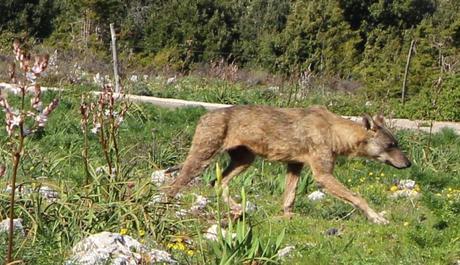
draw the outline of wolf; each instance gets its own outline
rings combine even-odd
[[[279,161],[287,164],[287,173],[283,198],[283,206],[284,216],[288,218],[292,217],[297,185],[304,166],[308,165],[316,182],[330,194],[360,209],[370,221],[379,224],[389,223],[382,215],[373,210],[363,198],[352,192],[333,176],[334,165],[338,156],[370,158],[387,164],[399,169],[409,168],[412,164],[399,147],[396,139],[384,123],[384,116],[378,115],[373,118],[368,115],[364,115],[360,124],[332,113],[323,106],[312,106],[308,108],[280,108],[265,106],[249,105],[247,106],[235,106],[211,111],[203,115],[198,122],[189,153],[178,176],[165,190],[168,197],[174,197],[179,191],[208,167],[217,154],[227,152],[230,158],[230,162],[222,174],[223,199],[237,214],[242,208],[229,196],[227,187],[230,180],[248,168],[257,156],[273,161]]]

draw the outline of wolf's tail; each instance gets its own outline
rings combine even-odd
[[[179,175],[167,189],[166,194],[167,192],[168,197],[174,197],[180,190],[182,188],[203,172],[210,164],[215,155],[221,151],[227,132],[227,126],[229,117],[229,113],[224,109],[211,112],[204,115],[198,123],[189,153]]]

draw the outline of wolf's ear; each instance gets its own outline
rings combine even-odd
[[[383,127],[385,122],[384,120],[384,116],[381,114],[377,114],[379,115],[375,115],[373,118],[374,123],[376,126]]]
[[[362,120],[363,125],[366,130],[370,130],[373,126],[374,121],[373,120],[368,114],[364,114],[366,115],[363,115]]]

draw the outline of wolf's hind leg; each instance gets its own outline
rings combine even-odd
[[[215,155],[221,151],[222,145],[225,138],[227,129],[226,122],[226,112],[222,111],[220,112],[211,112],[202,116],[196,128],[191,147],[188,155],[179,175],[170,186],[164,188],[168,197],[174,197],[181,189],[204,171],[210,164]]]
[[[228,185],[231,179],[241,173],[245,170],[251,165],[255,158],[255,156],[250,150],[243,146],[239,146],[235,148],[228,150],[229,155],[231,159],[229,164],[222,174],[223,179],[222,180],[221,186],[223,190],[223,198],[224,202],[228,204],[235,213],[235,215],[240,215],[241,207],[233,200],[229,194]]]
[[[300,176],[301,171],[304,165],[300,163],[290,163],[287,167],[287,174],[285,182],[285,189],[283,197],[283,205],[284,217],[291,218],[293,214],[293,207],[295,199],[296,193],[296,189]]]

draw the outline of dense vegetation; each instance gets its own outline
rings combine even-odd
[[[303,171],[299,186],[294,218],[290,220],[279,219],[285,174],[283,165],[260,160],[231,183],[231,193],[239,196],[243,205],[247,199],[258,207],[234,224],[226,216],[228,209],[219,200],[220,189],[208,188],[210,182],[219,177],[219,170],[208,169],[194,186],[174,203],[158,203],[159,189],[151,180],[153,171],[182,163],[188,151],[196,123],[205,110],[201,108],[169,110],[141,104],[104,103],[88,96],[90,90],[98,89],[92,82],[95,73],[81,67],[82,61],[109,66],[109,23],[114,22],[117,28],[122,67],[141,73],[154,70],[174,75],[172,83],[163,75],[125,83],[128,91],[139,94],[237,104],[262,104],[278,106],[303,106],[320,103],[341,114],[353,115],[383,111],[387,115],[400,117],[447,120],[460,120],[460,77],[460,2],[449,0],[307,0],[302,1],[248,0],[233,1],[225,0],[33,0],[5,0],[0,2],[0,82],[7,73],[4,62],[11,60],[11,39],[24,36],[29,45],[40,52],[58,50],[64,62],[58,67],[50,62],[51,75],[44,75],[43,84],[64,87],[63,91],[43,93],[44,103],[59,97],[60,104],[50,117],[46,128],[22,135],[24,126],[47,119],[48,115],[34,117],[28,109],[40,95],[2,94],[15,107],[0,113],[0,221],[7,218],[11,192],[7,187],[17,178],[18,193],[14,205],[14,216],[23,219],[24,234],[16,234],[12,259],[22,264],[61,264],[69,258],[72,245],[90,234],[107,231],[130,235],[150,247],[168,250],[180,264],[455,264],[460,261],[460,177],[460,137],[449,129],[435,134],[401,131],[395,134],[414,165],[405,171],[363,159],[339,159],[334,175],[350,189],[362,195],[378,211],[385,210],[389,225],[379,226],[370,223],[351,206],[330,196],[314,203],[306,195],[318,189],[309,170]],[[210,224],[224,223],[228,230],[239,232],[234,240],[231,235],[213,242],[203,238]],[[406,179],[415,180],[418,197],[394,198],[399,184]],[[407,82],[408,99],[404,106],[399,102],[409,50],[412,45]],[[210,203],[197,212],[183,213],[197,200],[196,195],[206,196]],[[0,231],[0,263],[4,263],[8,242],[4,232]],[[287,244],[296,248],[288,257],[283,258],[275,253]],[[50,200],[40,191],[46,187],[58,192]],[[19,113],[29,121],[12,125]],[[224,155],[216,159],[224,167],[228,162]],[[68,85],[66,80],[81,85]]]
[[[46,130],[28,139],[25,144],[24,158],[19,169],[18,185],[32,189],[31,195],[18,196],[16,216],[23,219],[26,230],[26,237],[17,236],[14,258],[28,264],[61,264],[69,257],[72,246],[87,235],[104,231],[122,231],[152,247],[169,250],[181,264],[243,264],[251,262],[250,249],[257,241],[263,246],[285,232],[281,246],[296,246],[289,257],[277,261],[282,264],[452,264],[460,258],[459,222],[460,206],[460,180],[458,176],[460,168],[460,137],[449,130],[434,135],[401,131],[396,134],[403,149],[410,156],[413,166],[406,170],[398,170],[382,164],[361,159],[339,159],[335,174],[346,186],[362,195],[378,211],[386,210],[390,225],[380,226],[368,222],[362,214],[351,206],[330,196],[319,202],[311,202],[306,196],[317,188],[308,169],[303,172],[299,187],[295,210],[298,214],[290,221],[279,218],[286,167],[278,163],[259,160],[231,183],[231,194],[238,195],[244,186],[247,199],[258,207],[245,217],[252,230],[251,239],[229,247],[227,253],[236,253],[239,261],[224,259],[222,247],[202,238],[205,232],[218,216],[219,208],[216,192],[207,183],[216,176],[212,166],[176,205],[151,204],[158,190],[150,181],[152,171],[183,162],[189,148],[195,126],[204,109],[198,108],[172,110],[133,104],[120,128],[119,135],[121,180],[113,182],[106,171],[95,170],[107,166],[97,134],[88,134],[90,181],[86,181],[84,152],[85,136],[80,127],[80,95],[87,89],[78,86],[61,93],[45,93],[44,103],[58,96],[62,101],[49,120]],[[419,187],[420,199],[391,199],[393,184],[401,179],[414,179]],[[196,197],[191,193],[207,196],[211,203],[196,215],[177,215],[179,209],[189,209]],[[9,148],[6,130],[0,131],[0,159],[11,172]],[[0,178],[0,209],[8,209],[9,192],[3,192],[9,178]],[[37,190],[43,186],[51,187],[59,193],[59,198],[48,202]],[[0,263],[4,261],[7,237],[0,233]],[[227,164],[225,155],[216,159],[222,167]],[[233,99],[237,103],[243,103],[252,95]],[[277,264],[259,259],[252,264]],[[12,104],[20,103],[19,99],[11,95],[9,99]],[[181,238],[189,239],[184,247],[176,241]],[[326,232],[334,228],[339,232],[332,236]],[[267,247],[266,257],[273,255],[271,247]],[[0,219],[6,218],[6,211],[1,211]],[[208,97],[220,97],[207,92]]]
[[[110,40],[109,23],[114,22],[117,26],[120,49],[127,66],[136,67],[142,66],[159,69],[168,68],[176,71],[187,72],[196,68],[197,63],[206,63],[222,59],[248,69],[256,69],[293,77],[313,73],[333,88],[349,88],[342,80],[354,83],[352,87],[361,86],[368,98],[400,98],[407,56],[413,40],[414,44],[407,80],[408,97],[426,109],[449,109],[460,104],[460,81],[458,77],[460,54],[460,2],[447,0],[326,0],[316,1],[306,0],[292,1],[258,0],[254,1],[204,0],[157,1],[141,0],[130,1],[116,0],[87,0],[67,1],[36,0],[32,1],[1,1],[0,6],[0,30],[3,47],[7,46],[12,36],[19,34],[28,35],[52,47],[86,54],[90,51],[107,55]],[[460,119],[455,115],[446,119]]]

